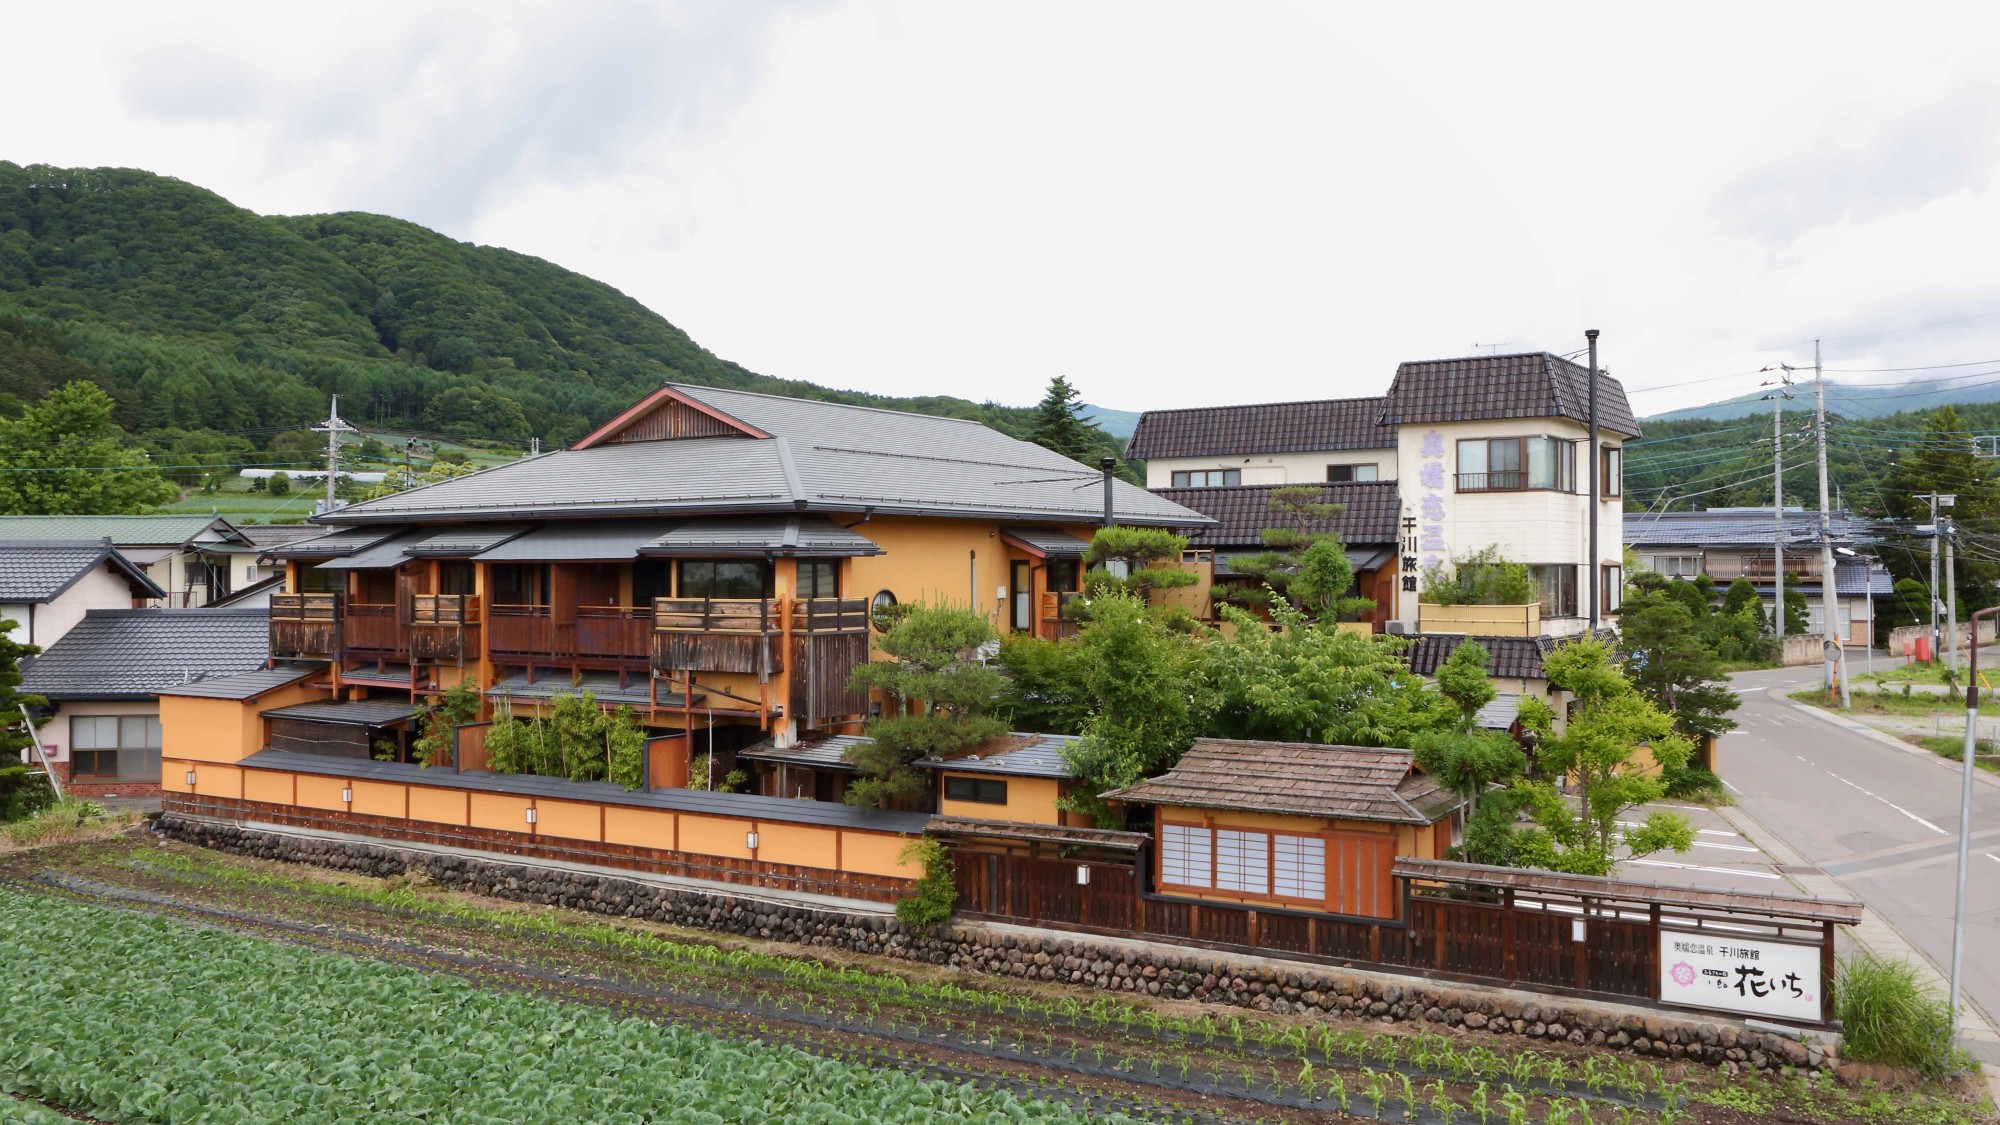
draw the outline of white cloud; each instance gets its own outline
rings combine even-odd
[[[1608,365],[1638,388],[1753,370],[1821,334],[1847,367],[1984,358],[2000,345],[2000,316],[1915,332],[1884,331],[2000,310],[2000,276],[1982,248],[2000,224],[1990,186],[2000,147],[1990,13],[1965,7],[1946,36],[1930,21],[1823,5],[1638,8],[1119,2],[978,6],[855,1],[780,7],[690,4],[342,6],[336,18],[276,8],[79,10],[53,5],[15,21],[31,40],[76,46],[21,57],[15,86],[49,96],[0,120],[0,158],[136,166],[181,176],[264,212],[376,209],[554,260],[631,292],[723,356],[771,374],[886,393],[948,393],[1026,403],[1060,372],[1098,402],[1126,408],[1380,392],[1400,359],[1464,353],[1476,343],[1569,351],[1599,326]],[[1641,396],[1653,411],[1748,388],[1748,377]]]

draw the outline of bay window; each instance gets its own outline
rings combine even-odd
[[[1575,442],[1549,436],[1464,439],[1458,441],[1457,492],[1516,491],[1530,489],[1544,489],[1575,492]]]
[[[1529,565],[1530,574],[1539,591],[1540,612],[1543,617],[1577,616],[1577,582],[1576,567],[1568,564]]]

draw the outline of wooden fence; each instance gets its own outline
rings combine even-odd
[[[1392,869],[1397,899],[1396,917],[1380,919],[1160,895],[1148,888],[1146,847],[1121,857],[1098,848],[1058,858],[1039,848],[982,847],[976,841],[954,840],[952,853],[962,916],[1176,943],[1588,997],[1658,1003],[1661,928],[1821,947],[1822,1020],[1830,1020],[1834,927],[1859,921],[1857,903],[1674,888],[1612,879],[1499,869],[1441,861],[1400,859]]]

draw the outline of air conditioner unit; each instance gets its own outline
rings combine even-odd
[[[1384,623],[1384,632],[1393,635],[1411,635],[1413,631],[1409,623],[1398,620],[1392,620]]]

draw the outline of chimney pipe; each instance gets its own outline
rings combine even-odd
[[[1111,456],[1104,456],[1100,461],[1103,484],[1103,503],[1102,526],[1109,527],[1114,525],[1114,479],[1113,470],[1117,460]]]

